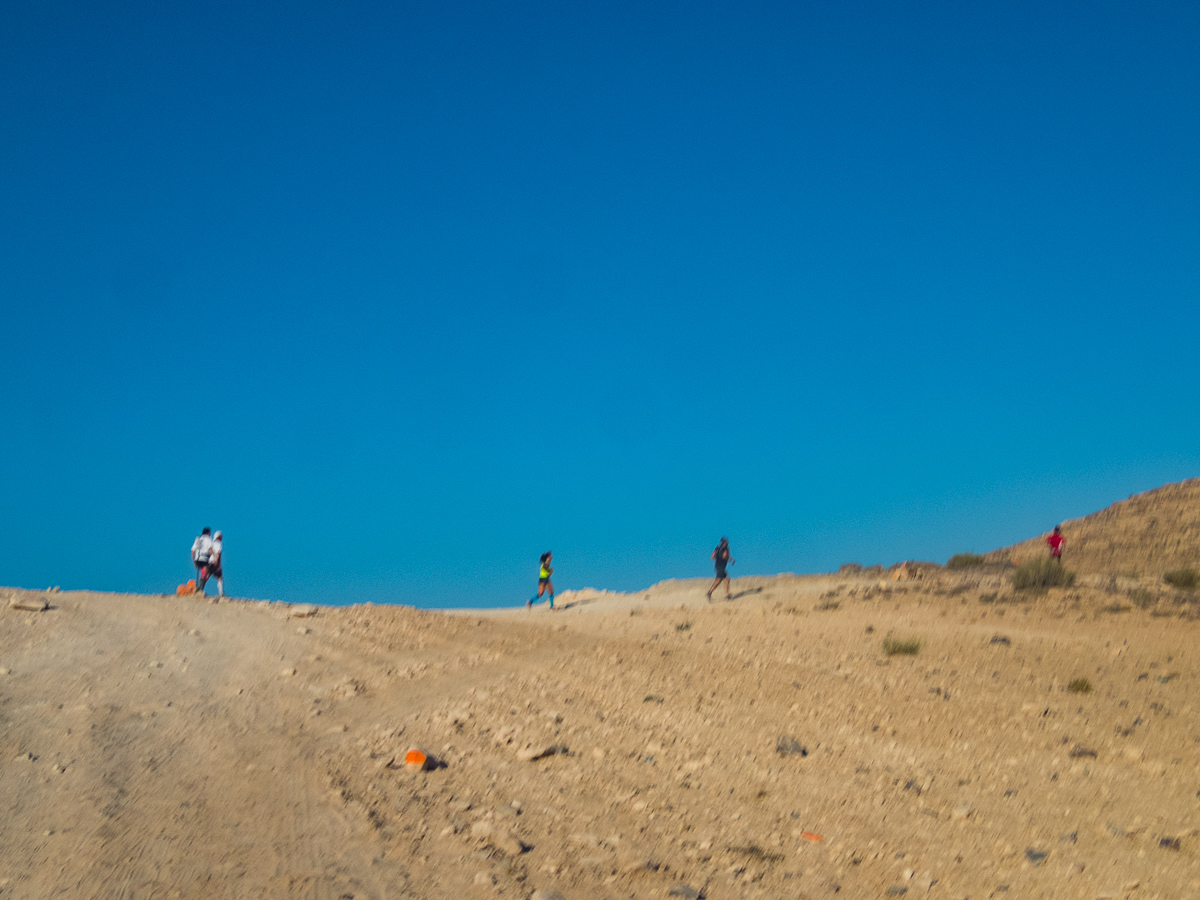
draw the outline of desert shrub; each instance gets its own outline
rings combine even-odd
[[[889,637],[883,641],[883,648],[884,652],[887,656],[902,655],[917,655],[920,649],[921,643],[918,639],[901,640]]]
[[[1168,572],[1163,576],[1163,580],[1167,583],[1179,588],[1187,590],[1194,590],[1200,582],[1200,573],[1193,569],[1179,569]]]
[[[952,556],[948,561],[946,565],[946,569],[959,569],[970,568],[985,565],[986,559],[984,555],[969,553],[960,553]]]
[[[1068,689],[1071,693],[1080,694],[1086,694],[1091,692],[1093,688],[1089,681],[1085,678],[1075,678],[1068,685]]]
[[[1011,580],[1014,588],[1018,590],[1043,590],[1051,587],[1074,585],[1075,573],[1064,569],[1059,561],[1049,558],[1043,558],[1022,563],[1015,569]]]
[[[1145,588],[1137,588],[1130,591],[1128,595],[1131,602],[1140,609],[1147,609],[1154,605],[1157,601],[1157,595],[1153,592]]]
[[[692,627],[692,623],[689,621],[685,621],[687,622],[678,623],[674,625],[676,632],[683,632],[688,630]]]

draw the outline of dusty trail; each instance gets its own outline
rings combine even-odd
[[[663,897],[683,885],[710,899],[881,895],[902,886],[910,896],[1185,897],[1200,893],[1200,727],[1190,698],[1200,674],[1193,648],[1197,623],[1188,595],[1163,593],[1158,605],[1139,610],[1105,581],[1031,598],[1005,593],[1001,573],[943,574],[901,585],[865,575],[738,579],[735,601],[704,602],[705,581],[663,583],[633,596],[588,592],[561,597],[563,610],[441,613],[367,606],[321,610],[314,618],[289,618],[286,605],[88,594],[53,595],[54,609],[38,614],[4,610],[0,639],[0,897],[529,898],[535,889],[558,890],[567,900]],[[408,772],[399,763],[412,745],[427,748],[446,764],[435,771]],[[921,641],[917,656],[887,656],[882,643],[887,636]],[[1094,688],[1084,695],[1067,689],[1082,677]]]

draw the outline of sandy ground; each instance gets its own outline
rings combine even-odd
[[[733,601],[704,602],[705,581],[663,583],[635,596],[587,592],[560,596],[560,610],[434,613],[399,607],[320,608],[312,618],[294,618],[285,604],[85,593],[50,594],[47,612],[0,611],[0,898],[89,897],[515,898],[788,897],[1200,897],[1200,727],[1192,700],[1198,675],[1193,598],[1158,585],[1152,605],[1134,580],[1103,579],[1033,598],[1014,595],[997,567],[898,583],[860,575],[736,579]],[[404,768],[408,748],[423,747],[442,763],[431,771]],[[921,641],[917,655],[886,655],[887,638]],[[1090,682],[1088,694],[1068,689],[1076,678]]]

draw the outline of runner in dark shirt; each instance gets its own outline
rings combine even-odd
[[[723,536],[711,555],[715,565],[715,581],[706,594],[711,601],[713,591],[724,581],[726,588],[726,597],[730,600],[730,592],[731,578],[727,575],[726,567],[735,562],[731,555],[727,538]]]

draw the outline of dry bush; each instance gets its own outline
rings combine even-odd
[[[1188,568],[1175,570],[1168,572],[1163,576],[1163,580],[1167,583],[1179,588],[1187,590],[1194,590],[1200,582],[1200,573],[1193,569]]]
[[[1153,592],[1145,588],[1137,588],[1129,591],[1128,596],[1131,602],[1137,607],[1144,610],[1149,608],[1155,605],[1157,601],[1157,595]]]
[[[984,565],[986,561],[986,556],[972,553],[960,553],[952,556],[948,561],[946,565],[946,569],[960,569],[976,567]]]
[[[883,641],[883,649],[885,654],[890,657],[897,655],[909,655],[914,656],[918,654],[922,643],[917,639],[901,640],[889,637]]]
[[[1074,585],[1076,573],[1064,569],[1059,561],[1049,558],[1027,561],[1019,565],[1014,572],[1011,579],[1014,588],[1018,590],[1029,590],[1038,591],[1053,587]]]

